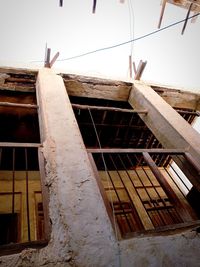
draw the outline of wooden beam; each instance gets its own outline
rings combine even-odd
[[[88,77],[73,75],[68,75],[62,74],[61,76],[63,77],[66,89],[69,95],[74,96],[95,98],[112,100],[121,101],[127,101],[130,91],[132,87],[132,83],[128,82],[122,82],[110,80],[100,79],[101,78]]]
[[[168,0],[163,0],[162,2],[162,6],[159,20],[158,27],[159,29],[161,26],[161,25],[164,13],[167,1]]]
[[[32,109],[37,109],[38,107],[38,105],[26,104],[15,103],[7,102],[0,102],[0,106],[15,107],[25,108]]]
[[[184,24],[182,30],[181,34],[183,35],[187,24],[188,20],[191,10],[191,9],[193,5],[193,3],[191,3],[188,10]]]
[[[129,109],[125,109],[114,107],[98,106],[84,105],[76,104],[72,104],[73,109],[74,108],[81,109],[89,110],[88,109],[92,110],[96,110],[111,111],[119,112],[130,113],[135,113],[146,114],[147,112],[147,110],[139,110]]]
[[[146,66],[147,62],[148,61],[142,62],[144,61],[140,60],[136,73],[134,79],[136,80],[140,80],[141,77]]]
[[[54,56],[50,62],[49,66],[50,64],[50,68],[51,68],[59,56],[59,52],[57,52]]]
[[[93,0],[93,2],[92,13],[94,14],[96,10],[96,6],[97,0]]]
[[[192,3],[194,4],[194,8],[193,6],[192,11],[195,10],[195,5],[198,9],[199,11],[200,7],[200,3],[198,0],[198,2],[194,0],[178,0],[180,1],[174,0],[167,0],[167,2],[168,2],[175,5],[183,8],[188,9],[188,5]]]
[[[51,50],[52,49],[48,48],[46,50],[45,62],[44,67],[50,68],[50,58]]]
[[[162,144],[164,148],[174,148],[186,150],[190,153],[195,160],[200,164],[200,141],[199,134],[168,104],[150,87],[140,83],[135,84],[130,94],[129,101],[133,108],[140,109],[147,109],[148,113],[146,115],[138,114],[159,141]]]
[[[86,150],[90,153],[141,153],[146,152],[150,153],[167,154],[173,155],[174,154],[182,154],[186,152],[185,150],[181,149],[155,149],[157,148],[149,149],[125,149],[113,148],[105,149],[107,148],[101,149],[91,148]]]
[[[22,143],[6,142],[0,142],[0,147],[29,147],[27,148],[32,147],[42,147],[42,144],[36,143]]]
[[[173,107],[178,108],[182,108],[194,110],[200,110],[200,94],[188,92],[181,89],[181,88],[176,89],[172,87],[168,87],[151,84],[145,84],[151,87],[154,90],[169,104]]]

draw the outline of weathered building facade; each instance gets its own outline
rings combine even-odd
[[[189,125],[199,116],[200,104],[200,95],[138,82],[128,83],[64,74],[56,75],[51,69],[45,68],[38,71],[0,69],[0,87],[1,91],[0,112],[1,127],[0,136],[0,214],[2,214],[2,235],[0,266],[155,266],[199,266],[200,257],[199,220],[199,205],[200,141],[199,134]],[[14,227],[17,231],[9,232]]]

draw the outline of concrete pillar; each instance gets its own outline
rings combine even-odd
[[[74,262],[76,266],[117,266],[116,262],[117,245],[111,224],[102,200],[91,166],[73,111],[62,78],[54,73],[51,69],[43,69],[39,71],[37,83],[38,96],[40,108],[41,123],[43,146],[43,151],[46,162],[46,184],[49,188],[50,194],[50,203],[49,208],[52,225],[51,240],[46,250],[49,258],[62,262],[68,257],[69,261]]]
[[[199,177],[200,173],[200,137],[199,133],[191,127],[191,125],[186,121],[166,102],[150,87],[141,83],[136,82],[133,87],[129,96],[129,103],[136,109],[145,109],[149,112],[145,115],[141,114],[138,114],[148,127],[163,146],[164,148],[183,149],[183,151],[186,151],[189,156],[189,161],[183,156],[179,156],[179,158],[171,156],[179,167],[185,174],[194,186],[200,191],[200,181]],[[192,167],[195,166],[195,169]]]
[[[188,151],[192,156],[196,162],[200,165],[200,137],[199,133],[195,130],[167,103],[149,86],[135,82],[129,96],[129,102],[134,108],[139,109],[147,109],[148,113],[147,115],[139,115],[160,142],[165,148],[171,148],[184,149]]]

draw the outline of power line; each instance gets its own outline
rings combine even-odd
[[[92,54],[103,51],[113,49],[117,47],[125,45],[129,43],[135,42],[148,37],[152,35],[157,34],[157,33],[165,30],[169,28],[173,27],[186,21],[186,19],[183,19],[181,20],[176,22],[162,28],[156,30],[149,33],[133,39],[131,40],[126,41],[121,43],[106,47],[98,49],[84,53],[74,56],[63,59],[59,59],[56,61],[66,61],[78,58]],[[198,16],[200,15],[200,13],[198,13],[193,15],[188,18],[187,18],[188,20]],[[31,61],[34,62],[43,62],[41,61]]]

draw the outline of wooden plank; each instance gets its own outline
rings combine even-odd
[[[136,80],[140,80],[141,77],[145,67],[147,63],[147,61],[143,62],[144,61],[140,60],[136,73],[134,79]]]
[[[24,83],[35,84],[36,80],[35,79],[23,78],[9,77],[5,79],[6,84],[7,82],[12,83]]]
[[[15,103],[9,102],[0,102],[0,106],[15,107],[25,108],[32,109],[37,109],[38,107],[38,105],[26,104]]]
[[[184,222],[188,222],[192,220],[191,216],[190,215],[184,205],[184,203],[181,203],[179,199],[176,195],[167,181],[154,162],[151,157],[147,152],[143,152],[143,155],[144,159],[155,176],[161,185],[167,195],[174,205],[175,206],[176,206],[178,210],[177,210],[184,221]]]
[[[45,65],[44,66],[48,68],[50,68],[50,59],[51,49],[49,48],[47,48],[46,52]]]
[[[199,112],[194,111],[190,111],[178,110],[176,108],[176,111],[180,114],[187,114],[191,115],[200,116]]]
[[[93,0],[93,4],[92,13],[94,14],[96,10],[96,8],[97,0]]]
[[[22,143],[6,142],[0,142],[0,147],[42,147],[42,144],[36,143]]]
[[[175,5],[183,8],[188,9],[188,5],[192,3],[193,3],[196,5],[192,8],[192,11],[195,10],[195,6],[199,9],[197,10],[200,10],[200,4],[199,0],[198,2],[195,0],[177,0],[179,1],[175,0],[167,0],[168,2]]]
[[[194,157],[196,161],[200,164],[200,140],[199,135],[196,130],[192,128],[184,118],[179,114],[168,104],[150,87],[140,83],[141,84],[137,83],[132,90],[129,98],[129,102],[133,108],[140,109],[148,109],[148,114],[144,115],[138,114],[144,122],[164,148],[174,148],[186,150]]]
[[[139,236],[143,236],[144,234],[150,236],[158,236],[158,233],[163,236],[165,235],[169,236],[169,234],[174,233],[178,234],[176,233],[180,232],[181,234],[183,231],[191,229],[191,230],[195,230],[194,227],[198,228],[200,224],[200,220],[196,220],[196,221],[182,223],[171,225],[163,226],[158,229],[147,230],[133,233],[128,233],[124,236],[127,238],[135,237]]]
[[[159,29],[161,26],[161,25],[164,13],[167,1],[168,0],[163,0],[162,2],[162,6],[159,20],[158,27]]]
[[[178,108],[182,108],[194,110],[200,110],[200,94],[188,92],[186,89],[182,88],[176,88],[168,86],[161,85],[155,84],[146,83],[147,86],[149,86],[156,92],[169,104],[173,107]],[[141,85],[141,82],[137,81],[134,82],[135,85],[140,83]]]
[[[104,99],[122,101],[127,101],[130,91],[132,87],[132,83],[101,79],[100,78],[88,77],[73,75],[66,75],[62,74],[67,92],[69,93],[67,94],[73,96],[86,97]]]
[[[184,24],[182,30],[181,34],[183,35],[186,27],[187,25],[188,20],[193,4],[194,3],[191,3],[188,10]]]
[[[50,68],[51,68],[59,56],[60,54],[58,51],[54,56],[50,62],[49,66],[50,64]]]
[[[98,106],[84,105],[76,104],[72,104],[72,107],[75,108],[80,109],[84,109],[89,110],[87,109],[94,110],[112,111],[119,112],[132,113],[136,113],[147,114],[148,111],[146,110],[139,110],[129,109],[125,109],[114,107]]]
[[[38,72],[39,71],[35,69],[35,71],[33,68],[33,70],[21,68],[14,68],[4,67],[0,67],[0,73],[11,74],[11,73],[16,74],[26,74],[31,75],[36,77]]]
[[[91,148],[86,150],[90,153],[141,153],[146,152],[150,153],[167,154],[173,155],[174,154],[181,154],[185,153],[185,150],[183,149],[155,149],[157,148],[149,149],[125,149],[113,148],[105,149],[107,148],[102,149],[96,148]]]

